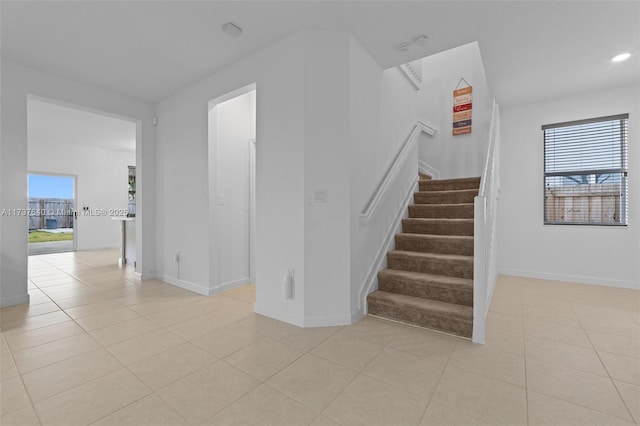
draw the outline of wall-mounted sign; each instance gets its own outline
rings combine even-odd
[[[453,122],[458,121],[471,119],[471,110],[466,110],[468,111],[454,112],[453,117]]]
[[[460,128],[464,127],[471,126],[472,121],[470,118],[469,120],[465,120],[461,121],[453,122],[453,128]]]
[[[472,109],[472,103],[465,103],[467,104],[454,105],[453,110],[454,113],[459,112],[470,110]]]
[[[460,88],[453,91],[453,124],[452,135],[454,136],[471,133],[472,117],[472,86],[469,85],[464,78],[461,78],[457,86],[462,82],[466,83],[467,87]]]
[[[454,136],[466,134],[470,134],[471,132],[471,126],[467,126],[467,127],[458,128],[454,128],[452,132],[453,137]]]

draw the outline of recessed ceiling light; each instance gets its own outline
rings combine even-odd
[[[232,37],[237,37],[241,35],[242,31],[242,29],[236,25],[230,22],[228,23],[227,23],[222,27],[224,32]]]
[[[622,53],[615,56],[610,60],[613,62],[621,62],[626,60],[632,55],[629,53]]]

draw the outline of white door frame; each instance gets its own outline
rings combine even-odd
[[[256,194],[256,138],[249,139],[249,223],[249,269],[251,282],[255,285],[255,252],[256,230],[256,212],[255,208]]]
[[[217,149],[217,140],[215,136],[217,121],[215,109],[218,104],[255,91],[257,93],[257,83],[251,83],[208,101],[208,172],[209,194],[209,238],[210,242],[209,269],[210,286],[208,290],[209,294],[214,294],[221,290],[230,289],[221,280],[219,270],[220,262],[219,257],[220,249],[216,233],[219,228],[219,218],[217,213],[219,192],[215,173],[218,158]],[[249,191],[250,195],[249,206],[249,278],[252,283],[256,283],[255,270],[255,185],[255,176],[256,170],[255,139],[250,139],[249,144],[249,159],[250,163],[249,180]],[[251,162],[253,159],[253,168]]]

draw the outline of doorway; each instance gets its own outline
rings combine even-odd
[[[111,250],[122,247],[122,219],[127,219],[129,237],[138,238],[131,206],[131,166],[135,166],[137,158],[137,143],[140,133],[139,122],[106,113],[30,95],[27,100],[27,167],[31,174],[64,177],[74,177],[73,217],[68,217],[73,225],[73,248],[64,249],[79,251]],[[29,228],[43,229],[49,233],[59,232],[49,230],[56,226],[63,229],[70,225],[64,217],[57,217],[57,225],[45,212],[45,218],[30,218]],[[30,188],[34,187],[35,179],[30,177]],[[129,249],[128,257],[136,252]],[[137,264],[134,257],[130,265]],[[119,262],[116,254],[113,262]],[[36,206],[32,201],[30,209]]]
[[[255,282],[255,216],[256,160],[256,86],[252,84],[215,99],[209,103],[209,154],[210,208],[211,239],[214,243],[211,253],[211,281],[223,290]]]
[[[29,228],[28,241],[29,255],[34,255],[76,251],[76,177],[72,175],[29,173],[28,178],[28,208]]]

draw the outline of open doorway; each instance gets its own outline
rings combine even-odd
[[[69,196],[69,190],[65,196],[44,193],[28,195],[62,200],[44,200],[45,212],[38,211],[35,200],[30,200],[30,213],[41,213],[29,219],[29,230],[40,229],[49,234],[66,234],[59,229],[72,228],[72,248],[60,248],[56,251],[81,251],[114,250],[113,262],[118,263],[117,249],[122,247],[123,228],[126,224],[129,237],[133,237],[135,247],[135,209],[131,208],[131,201],[135,202],[135,181],[131,187],[131,170],[136,164],[136,147],[138,135],[138,122],[84,108],[30,95],[27,100],[27,143],[29,179],[29,190],[37,189],[39,183],[53,185],[53,178],[73,180],[73,202],[63,201]],[[127,252],[127,259],[133,267],[135,260],[135,248]],[[53,216],[56,210],[65,211],[66,216],[62,214]],[[32,249],[37,246],[30,245],[30,254],[40,254]]]
[[[211,222],[211,235],[214,246],[212,250],[212,280],[222,290],[255,282],[255,228],[256,148],[256,85],[252,84],[215,99],[209,103],[209,167]]]
[[[76,177],[71,175],[47,174],[41,174],[29,173],[28,178],[28,206],[29,228],[28,241],[29,255],[34,255],[74,251],[76,248],[75,228],[76,194]]]

